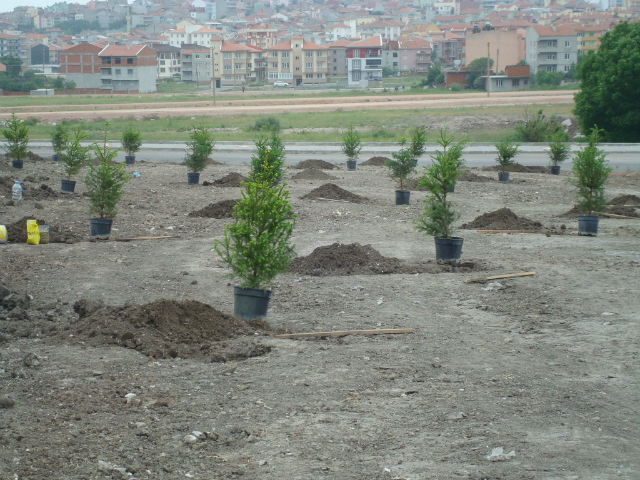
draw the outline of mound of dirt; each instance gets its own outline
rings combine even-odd
[[[635,205],[640,206],[640,197],[634,195],[629,194],[625,195],[620,195],[609,201],[607,205]]]
[[[483,183],[495,181],[495,179],[491,178],[481,175],[477,175],[477,174],[466,170],[462,170],[457,180],[465,182],[474,182]]]
[[[632,206],[620,205],[612,205],[607,208],[607,213],[626,216],[635,217],[640,217],[640,216],[636,211],[636,207]]]
[[[331,170],[339,168],[335,165],[329,162],[322,160],[313,159],[310,159],[300,162],[292,168],[299,169],[326,169]]]
[[[51,158],[52,157],[43,157],[31,151],[29,151],[27,155],[28,159],[32,161],[52,161]]]
[[[373,156],[366,161],[361,163],[362,166],[385,166],[387,161],[392,160],[388,158],[380,156]]]
[[[466,229],[508,230],[520,230],[539,231],[543,229],[542,224],[523,217],[519,217],[508,208],[503,208],[492,212],[486,213],[478,217],[471,222],[462,225],[461,228]]]
[[[323,198],[348,201],[354,203],[363,203],[368,201],[368,199],[352,193],[346,190],[345,190],[334,184],[329,183],[318,187],[302,197],[302,199],[314,199]]]
[[[212,185],[218,187],[241,187],[243,182],[247,180],[247,178],[240,174],[236,172],[232,172],[219,179],[212,182],[204,181],[202,185],[207,186]]]
[[[34,216],[25,216],[19,220],[8,225],[6,225],[8,238],[7,241],[10,243],[26,243],[27,239],[26,221],[30,219],[36,219],[37,221],[38,225],[47,225],[46,220],[38,219]],[[49,243],[67,243],[69,244],[78,242],[84,239],[84,236],[76,232],[62,230],[57,226],[53,225],[49,225]],[[89,225],[87,225],[87,234],[89,231]]]
[[[219,219],[226,218],[231,218],[233,214],[233,209],[239,200],[225,200],[215,203],[213,203],[199,210],[191,212],[188,216],[190,217],[213,218]]]
[[[526,166],[515,163],[512,165],[506,167],[505,171],[509,172],[522,173],[549,173],[549,168],[542,166]],[[501,171],[502,167],[498,165],[493,166],[486,166],[481,168],[482,171]]]
[[[225,341],[243,336],[253,336],[257,330],[265,331],[270,329],[264,321],[246,322],[239,318],[219,311],[209,305],[196,301],[180,301],[161,299],[145,305],[104,306],[98,302],[82,300],[73,305],[80,317],[79,321],[59,336],[61,341],[81,342],[88,345],[99,346],[108,344],[117,345],[137,350],[146,355],[156,358],[183,357],[209,358],[213,361],[225,361],[231,359],[245,358],[262,355],[268,352],[271,348],[251,341],[230,345]]]
[[[293,179],[308,179],[312,180],[316,179],[323,180],[336,179],[337,177],[327,174],[321,170],[317,169],[306,169],[296,174],[291,177]]]
[[[335,244],[319,247],[307,256],[295,258],[289,265],[289,270],[297,274],[316,276],[337,276],[360,275],[389,274],[440,273],[451,271],[464,272],[483,269],[478,265],[472,262],[464,262],[454,266],[448,265],[439,265],[434,262],[428,262],[423,264],[409,265],[396,258],[383,256],[369,245],[333,243]]]

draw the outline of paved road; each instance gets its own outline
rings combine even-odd
[[[344,163],[346,159],[338,144],[309,144],[296,143],[286,145],[288,164],[294,164],[310,158],[314,158],[336,163]],[[609,164],[618,172],[640,172],[640,144],[607,144],[600,147],[608,153]],[[163,144],[157,143],[152,144],[146,143],[141,151],[135,157],[139,161],[181,163],[186,150],[183,142],[168,142]],[[233,165],[248,164],[254,148],[252,142],[235,143],[218,141],[213,158],[218,161]],[[495,165],[495,149],[493,144],[469,144],[465,151],[465,158],[468,166],[477,167]],[[540,144],[521,145],[523,152],[517,158],[518,163],[526,165],[548,165],[548,158],[545,152],[546,145]],[[400,148],[395,144],[365,144],[359,156],[362,162],[374,155],[387,156]],[[53,153],[49,142],[37,141],[30,143],[30,149],[43,156],[48,156]],[[419,162],[419,166],[430,164],[429,155],[433,153],[437,145],[429,144],[427,152]],[[124,162],[124,152],[119,152],[119,160]],[[111,146],[118,147],[120,142],[113,142]],[[580,145],[572,145],[573,150],[577,150]]]

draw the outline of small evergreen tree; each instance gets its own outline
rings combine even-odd
[[[63,120],[55,126],[53,131],[51,134],[51,141],[53,149],[56,154],[61,155],[62,150],[66,147],[69,136],[69,125],[67,120]]]
[[[507,140],[503,140],[503,141],[496,143],[495,146],[498,152],[498,156],[495,161],[500,165],[502,173],[506,171],[509,166],[514,164],[514,159],[519,152],[520,154],[519,145],[517,144],[513,144]]]
[[[189,136],[190,140],[186,143],[188,152],[183,162],[192,173],[199,173],[206,167],[206,163],[213,150],[215,143],[212,133],[203,125],[194,128]]]
[[[597,148],[601,134],[601,130],[596,126],[590,135],[588,146],[580,149],[576,154],[573,160],[573,171],[576,176],[567,180],[577,188],[578,204],[580,211],[589,215],[600,212],[606,208],[606,202],[604,198],[604,187],[607,181],[609,173],[613,170],[608,165],[606,158],[607,154]]]
[[[29,132],[29,128],[24,121],[16,117],[15,113],[12,113],[12,115],[5,123],[5,127],[2,131],[3,136],[6,138],[7,142],[4,148],[8,157],[16,161],[20,161],[27,157],[28,152]]]
[[[134,156],[140,149],[142,145],[142,136],[139,130],[135,129],[132,123],[129,123],[125,129],[122,133],[121,141],[122,143],[122,149],[127,152],[128,156]]]
[[[412,158],[416,163],[419,158],[425,153],[426,149],[427,135],[425,126],[418,126],[414,130],[409,148],[411,152]]]
[[[251,176],[261,175],[265,172],[269,173],[271,185],[277,185],[281,180],[284,174],[283,168],[286,160],[285,147],[278,132],[274,128],[269,137],[260,138],[254,141],[257,150],[251,159]]]
[[[398,153],[392,153],[393,160],[387,160],[386,165],[389,169],[389,176],[397,182],[400,190],[402,190],[405,183],[410,179],[412,174],[415,170],[414,159],[414,153],[411,147],[405,147],[406,141],[404,138],[400,141],[401,149]]]
[[[81,146],[81,142],[89,137],[84,128],[84,124],[81,124],[70,132],[66,132],[66,137],[64,145],[58,152],[60,160],[64,167],[64,171],[68,181],[72,175],[78,174],[81,169],[90,161],[90,151],[96,146],[92,145],[85,147]]]
[[[343,137],[341,148],[343,152],[347,157],[349,161],[356,161],[362,148],[361,139],[359,134],[352,125],[351,125]]]
[[[549,147],[548,156],[549,156],[551,165],[556,166],[568,159],[570,155],[570,146],[566,143],[560,140],[556,140],[549,143]]]

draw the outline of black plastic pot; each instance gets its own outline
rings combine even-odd
[[[415,167],[417,167],[418,163],[418,160],[417,159],[413,159],[412,161],[412,165]]]
[[[267,312],[272,292],[268,290],[254,289],[245,289],[234,285],[234,315],[238,316],[245,319],[253,319],[267,316]]]
[[[348,160],[347,163],[347,170],[351,171],[355,171],[356,169],[357,161],[353,160],[354,161]]]
[[[66,193],[74,193],[75,189],[76,181],[61,179],[61,192]]]
[[[23,169],[23,160],[13,160],[12,163],[13,168],[22,169]]]
[[[188,179],[188,184],[191,185],[195,185],[199,184],[199,179],[200,173],[187,173]]]
[[[58,154],[52,154],[51,159],[52,157],[52,161],[57,162],[59,161],[59,158]]]
[[[396,205],[408,205],[410,202],[410,195],[411,191],[407,190],[397,190],[395,191],[396,195]]]
[[[133,165],[135,162],[135,155],[130,156],[126,155],[125,156],[125,164],[128,165]]]
[[[510,172],[498,172],[498,176],[499,182],[508,182],[509,180],[509,178]]]
[[[561,166],[559,165],[554,165],[550,167],[550,173],[553,175],[559,175],[561,170]]]
[[[599,216],[595,215],[578,215],[579,235],[590,236],[597,236],[598,230],[599,220]]]
[[[113,219],[90,218],[90,229],[91,237],[105,239],[109,237]]]
[[[454,237],[450,238],[434,238],[436,250],[436,258],[437,262],[452,262],[457,263],[460,259],[462,251],[463,241],[464,239],[460,237]]]
[[[455,191],[456,184],[454,181],[454,183],[448,191],[447,193],[454,193]]]

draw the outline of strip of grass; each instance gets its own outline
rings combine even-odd
[[[385,110],[371,110],[364,115],[358,111],[291,113],[267,115],[237,115],[222,117],[197,117],[195,121],[188,117],[150,117],[136,121],[133,117],[110,120],[109,139],[118,141],[124,128],[131,122],[141,131],[144,141],[183,141],[188,139],[189,132],[193,127],[202,123],[209,128],[227,128],[238,129],[231,131],[220,131],[215,133],[216,140],[225,141],[252,141],[258,136],[267,134],[269,132],[253,130],[258,118],[272,117],[278,120],[282,129],[304,129],[298,132],[283,132],[283,140],[290,142],[340,142],[343,134],[335,130],[325,131],[311,131],[306,129],[326,128],[330,129],[341,128],[346,129],[351,125],[368,128],[361,132],[362,140],[368,142],[397,142],[403,137],[409,137],[413,128],[417,125],[430,124],[429,117],[439,117],[448,116],[457,117],[487,115],[523,115],[527,109],[522,107],[506,106],[507,107],[440,109]],[[459,132],[460,138],[471,141],[492,142],[514,135],[514,126],[509,125],[502,129],[489,130],[484,128],[470,130],[466,134]],[[54,127],[49,125],[34,125],[30,131],[30,138],[35,139],[49,139]],[[97,119],[84,125],[91,139],[101,139],[104,119]],[[570,113],[571,105],[553,105],[544,108],[545,115]],[[530,106],[529,112],[539,109]]]

